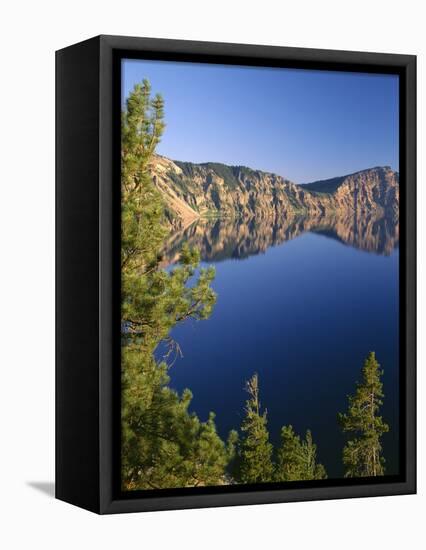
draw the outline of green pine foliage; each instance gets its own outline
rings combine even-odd
[[[187,390],[180,396],[168,386],[169,380],[167,373],[168,368],[165,363],[158,364],[135,348],[127,348],[123,349],[125,369],[123,369],[122,388],[125,397],[123,407],[122,452],[122,469],[125,489],[150,489],[224,484],[225,480],[225,470],[233,450],[231,445],[226,446],[217,435],[213,412],[206,422],[201,422],[196,415],[188,411],[192,397],[191,391]]]
[[[148,489],[221,484],[225,482],[225,469],[234,452],[234,434],[226,445],[217,435],[213,413],[205,423],[189,410],[192,395],[188,389],[180,395],[169,387],[168,370],[180,352],[179,344],[171,339],[170,332],[176,325],[189,319],[202,320],[210,316],[217,297],[210,286],[215,274],[213,268],[197,270],[200,255],[186,246],[181,249],[180,264],[168,273],[160,268],[161,250],[166,234],[164,227],[164,207],[161,196],[151,179],[149,166],[164,129],[164,106],[162,98],[158,95],[151,99],[151,88],[146,80],[134,88],[127,101],[122,119],[122,314],[122,489]],[[162,360],[156,360],[156,353],[161,344],[167,349]],[[189,280],[195,277],[196,281],[189,285]]]
[[[369,353],[365,361],[362,371],[362,382],[357,384],[354,395],[349,396],[349,404],[347,413],[338,415],[339,421],[344,432],[351,434],[351,438],[347,442],[343,451],[343,462],[346,468],[345,477],[383,476],[385,469],[384,465],[385,461],[382,455],[381,437],[385,432],[389,431],[389,427],[378,413],[382,404],[383,392],[383,386],[381,380],[383,373],[373,351]]]
[[[311,431],[307,429],[305,439],[301,440],[300,436],[295,433],[292,425],[282,427],[281,434],[281,445],[277,453],[277,462],[275,472],[275,481],[287,481],[325,479],[327,476],[324,466],[316,462],[317,446],[313,442]]]
[[[126,273],[138,269],[148,269],[156,265],[158,252],[166,235],[162,224],[164,208],[160,194],[153,184],[149,172],[148,167],[156,146],[159,142],[165,127],[163,120],[164,116],[164,104],[160,95],[151,100],[151,88],[149,82],[144,80],[142,84],[137,84],[127,99],[126,107],[122,115],[121,169],[122,213],[121,258],[122,268]]]
[[[246,390],[249,396],[246,402],[245,415],[241,428],[242,433],[239,445],[239,451],[237,471],[236,476],[238,481],[242,483],[255,483],[272,481],[273,475],[273,468],[272,457],[273,449],[272,445],[269,441],[269,434],[267,428],[267,410],[261,412],[261,404],[259,398],[259,388],[258,375],[254,374],[252,378],[246,382]]]
[[[326,470],[322,464],[317,463],[317,447],[313,441],[311,433],[308,429],[304,440],[294,433],[292,426],[283,426],[281,433],[281,445],[274,454],[273,446],[269,441],[269,435],[267,427],[267,411],[261,411],[258,374],[255,374],[246,384],[246,388],[249,398],[246,402],[245,415],[241,428],[242,435],[237,444],[236,460],[234,464],[233,475],[236,481],[242,483],[255,483],[273,481],[286,481],[323,479],[327,477]],[[276,461],[272,460],[275,453]]]

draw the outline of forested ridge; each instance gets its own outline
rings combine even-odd
[[[168,235],[167,208],[162,193],[154,183],[152,173],[152,160],[165,128],[163,98],[159,95],[152,96],[149,82],[145,80],[134,87],[127,100],[122,115],[122,232],[121,236],[122,308],[121,382],[122,386],[121,431],[121,477],[123,490],[133,490],[265,482],[322,479],[327,477],[326,468],[317,461],[317,446],[309,429],[303,436],[296,433],[290,424],[283,424],[280,443],[275,449],[271,443],[268,430],[268,412],[261,402],[260,381],[256,373],[244,384],[247,397],[241,425],[230,432],[225,442],[218,436],[213,411],[205,421],[190,410],[192,395],[189,388],[180,394],[170,387],[169,370],[181,353],[180,344],[169,335],[173,328],[190,320],[207,321],[219,299],[211,285],[215,275],[214,268],[199,268],[200,252],[182,244],[177,265],[168,271],[161,268],[163,244]],[[379,415],[383,395],[381,379],[382,372],[374,354],[367,356],[362,372],[362,378],[348,402],[348,410],[338,418],[344,432],[349,435],[342,456],[346,476],[354,477],[384,475],[384,465],[380,438],[389,428]]]

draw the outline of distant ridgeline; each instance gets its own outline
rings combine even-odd
[[[307,230],[331,231],[331,235],[355,247],[388,255],[399,242],[399,175],[388,166],[371,168],[353,174],[301,185],[296,184],[278,175],[239,166],[229,166],[217,163],[196,164],[171,160],[161,156],[155,156],[151,164],[153,180],[164,197],[168,223],[175,231],[183,231],[197,220],[199,228],[214,227],[216,237],[219,230],[229,237],[243,234],[248,238],[255,233],[259,238],[258,243],[243,244],[244,251],[238,257],[261,251],[271,245],[288,240]],[[203,247],[201,243],[196,244],[203,254]]]

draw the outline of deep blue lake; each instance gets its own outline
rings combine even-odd
[[[326,468],[329,478],[343,476],[341,459],[344,438],[337,422],[337,413],[346,411],[348,394],[353,393],[365,358],[369,351],[374,351],[384,371],[384,403],[381,414],[390,427],[390,432],[382,437],[387,474],[398,473],[398,315],[398,270],[399,254],[396,242],[390,246],[383,246],[383,236],[376,234],[370,238],[371,246],[358,233],[357,241],[363,243],[359,249],[326,230],[302,232],[279,243],[276,239],[266,239],[262,247],[240,253],[238,246],[232,247],[232,235],[221,253],[215,255],[207,244],[202,250],[203,265],[215,265],[216,275],[213,285],[218,297],[213,313],[207,321],[188,321],[174,329],[172,336],[179,344],[183,353],[170,370],[171,386],[180,391],[187,387],[194,393],[191,408],[203,420],[207,419],[209,411],[215,411],[218,431],[224,439],[232,428],[238,429],[241,423],[246,396],[243,385],[256,371],[259,376],[261,403],[267,409],[269,430],[272,442],[278,444],[281,426],[291,424],[301,436],[309,427],[318,446],[318,458]],[[203,242],[203,228],[198,228],[197,242]],[[191,240],[190,236],[183,235],[182,240]]]

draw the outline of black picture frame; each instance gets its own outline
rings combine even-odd
[[[56,52],[56,497],[99,514],[282,502],[416,493],[416,56],[372,53],[108,36],[99,36]],[[120,90],[119,65],[122,57],[257,66],[290,67],[361,72],[398,74],[400,78],[400,348],[401,377],[400,381],[401,475],[390,478],[325,480],[281,485],[213,487],[196,490],[187,489],[138,492],[130,496],[120,493],[118,480],[119,458],[119,429],[120,347],[119,343],[120,279],[118,256],[120,248],[120,138],[119,134]]]

